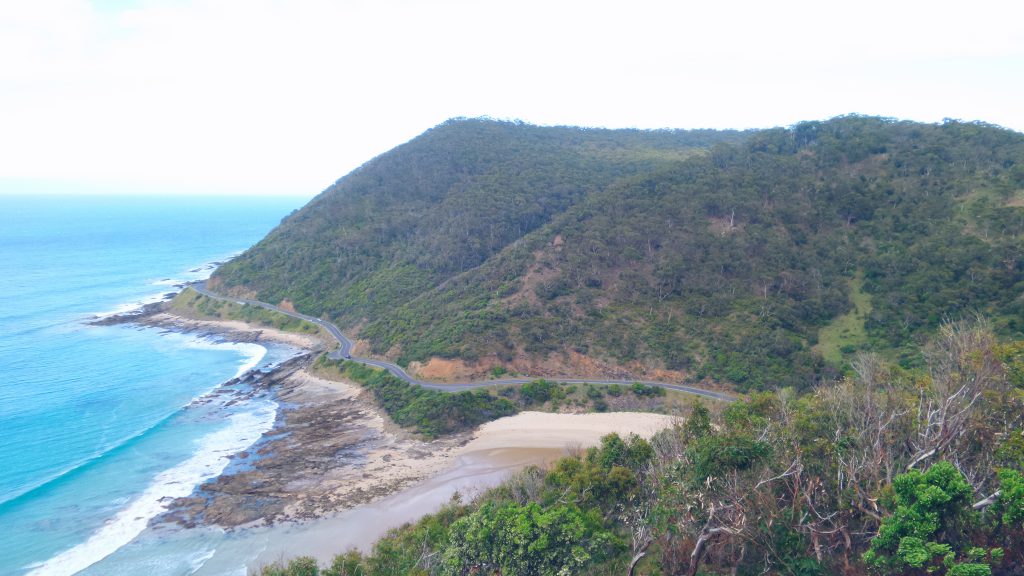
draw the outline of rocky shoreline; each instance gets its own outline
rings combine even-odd
[[[356,386],[320,379],[306,371],[315,355],[307,354],[283,364],[261,378],[254,384],[271,392],[280,404],[276,424],[250,449],[235,456],[225,473],[199,487],[192,496],[175,500],[161,520],[186,526],[215,525],[226,529],[313,519],[384,497],[440,470],[445,460],[442,456],[468,441],[469,435],[427,443],[393,428]]]
[[[167,302],[148,305],[138,311],[94,320],[94,324],[131,324],[235,342],[281,343],[302,348],[305,352],[266,371],[253,370],[218,387],[212,394],[232,394],[227,406],[258,394],[269,394],[279,405],[274,426],[247,450],[233,456],[223,474],[199,486],[189,497],[175,499],[153,523],[186,527],[215,526],[227,529],[309,520],[379,499],[443,470],[454,451],[471,440],[469,433],[427,443],[393,424],[359,385],[322,378],[310,372],[310,365],[327,346],[315,338],[231,321],[198,320],[169,314]]]
[[[313,353],[318,353],[327,349],[326,344],[313,336],[286,332],[271,328],[256,326],[239,321],[198,319],[176,315],[170,312],[170,300],[146,304],[132,311],[114,315],[92,318],[87,324],[99,326],[120,325],[126,324],[194,335],[200,337],[213,337],[235,343],[259,343],[264,341],[295,346]],[[177,294],[171,293],[166,296],[171,297]]]

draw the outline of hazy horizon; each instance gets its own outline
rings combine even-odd
[[[0,196],[26,196],[43,195],[55,197],[66,196],[169,197],[240,197],[253,196],[302,198],[308,201],[328,189],[338,180],[365,163],[373,159],[375,155],[346,170],[317,189],[286,191],[260,190],[252,191],[185,188],[175,188],[166,184],[152,183],[133,183],[113,184],[98,182],[79,182],[67,180],[21,179],[8,179],[0,178]],[[661,128],[641,128],[641,130],[694,130],[707,129],[702,127],[687,128],[663,127]],[[712,128],[716,130],[751,130],[791,126],[793,125],[743,128]],[[948,118],[948,120],[994,124],[978,119],[969,120]],[[582,128],[610,128],[605,126],[572,126]],[[518,119],[499,119],[484,117],[489,119],[501,121],[521,121]],[[828,120],[828,118],[809,118],[804,121]],[[385,152],[406,142],[402,141],[381,152]],[[619,127],[614,129],[634,129],[634,127]],[[423,131],[429,130],[437,125],[426,127]],[[545,126],[564,126],[566,125],[550,124]]]
[[[450,118],[486,116],[538,124],[617,128],[765,128],[853,113],[927,122],[953,118],[1024,130],[1024,74],[1023,6],[991,1],[975,2],[968,9],[954,2],[860,3],[855,10],[805,1],[781,3],[728,2],[692,6],[645,0],[628,6],[607,2],[485,4],[447,0],[426,5],[400,0],[371,3],[317,0],[291,5],[269,0],[243,2],[144,0],[99,3],[86,0],[45,0],[0,5],[0,48],[18,58],[0,59],[0,108],[5,129],[0,139],[0,194],[19,186],[40,194],[92,189],[124,194],[220,194],[313,196],[362,163]]]

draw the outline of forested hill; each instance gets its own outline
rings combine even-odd
[[[923,124],[868,117],[849,116],[782,129],[742,132],[601,130],[536,126],[486,120],[452,120],[354,170],[286,220],[260,243],[216,272],[213,285],[270,301],[290,300],[302,312],[326,316],[356,332],[375,352],[404,362],[456,357],[486,370],[498,365],[512,369],[608,370],[620,364],[639,377],[673,369],[696,379],[709,378],[747,389],[812,384],[859,350],[876,349],[912,365],[915,346],[945,318],[978,312],[992,318],[997,331],[1020,339],[1024,325],[1024,134],[978,123]]]

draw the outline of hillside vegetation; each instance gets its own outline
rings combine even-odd
[[[522,371],[545,358],[565,358],[565,374],[574,373],[569,358],[592,358],[608,366],[625,366],[635,377],[664,369],[727,383],[741,390],[810,386],[836,375],[858,351],[876,350],[910,368],[919,362],[915,349],[946,319],[981,311],[1001,336],[1023,336],[1024,135],[979,123],[924,124],[854,116],[753,132],[597,130],[541,127],[485,120],[452,120],[354,170],[282,223],[267,238],[217,271],[210,285],[272,302],[288,299],[302,312],[327,317],[366,340],[374,353],[405,362],[440,357],[479,362],[484,370],[503,365]]]
[[[1024,548],[1024,342],[1000,344],[983,323],[945,324],[924,352],[924,366],[908,370],[870,355],[857,355],[852,376],[801,395],[790,389],[759,393],[716,412],[697,404],[684,421],[650,439],[605,437],[600,446],[561,460],[546,470],[529,468],[472,502],[455,501],[434,514],[388,533],[367,555],[342,551],[330,566],[320,567],[309,557],[263,568],[263,576],[491,575],[801,575],[1009,576],[1022,573]]]

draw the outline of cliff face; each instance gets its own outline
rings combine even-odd
[[[930,125],[859,116],[755,132],[590,130],[473,120],[452,120],[365,164],[289,217],[263,241],[217,271],[214,280],[224,289],[255,293],[264,301],[290,300],[299,311],[324,315],[354,330],[372,352],[426,364],[434,357],[459,358],[460,370],[479,371],[496,366],[567,373],[579,365],[597,373],[625,370],[637,375],[666,370],[729,382],[742,388],[811,384],[829,369],[819,352],[827,349],[833,365],[859,349],[881,349],[898,356],[944,317],[980,311],[994,317],[997,330],[1019,334],[1022,290],[1021,239],[1024,222],[1024,135],[988,125],[956,123]]]

